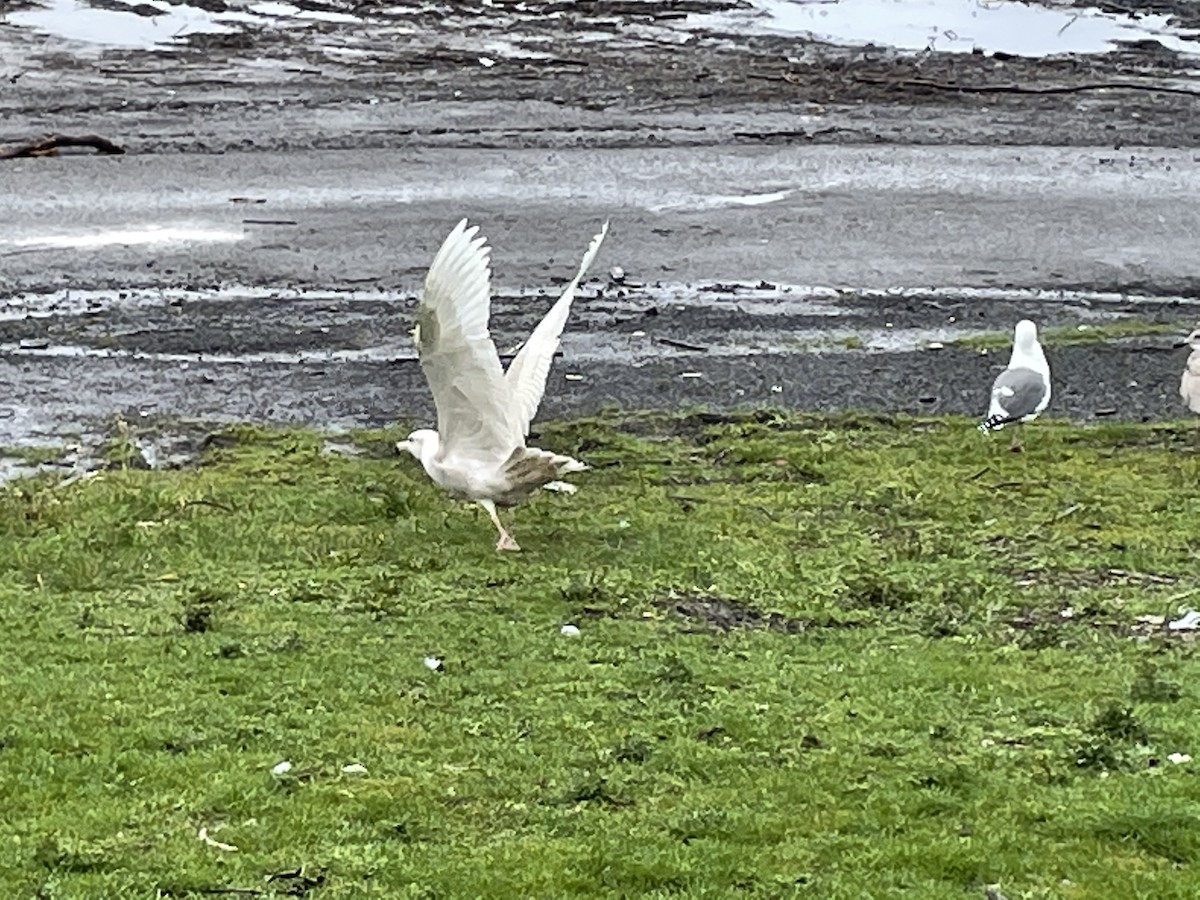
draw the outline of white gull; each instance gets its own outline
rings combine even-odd
[[[456,499],[475,502],[486,511],[499,532],[498,551],[521,549],[499,520],[496,506],[513,507],[544,486],[574,490],[558,481],[561,476],[588,468],[571,457],[525,445],[530,425],[544,394],[547,378],[578,284],[595,258],[608,229],[607,221],[591,242],[576,275],[527,340],[505,372],[489,332],[490,300],[489,246],[463,218],[444,241],[429,270],[419,303],[413,337],[437,409],[437,430],[417,429],[396,446],[417,458],[431,479]]]
[[[1046,409],[1051,398],[1050,368],[1038,339],[1036,326],[1031,320],[1021,320],[1016,326],[1009,364],[993,383],[987,415],[978,427],[980,431],[1000,430],[1007,424],[1022,424],[1033,420]],[[1011,448],[1017,452],[1022,448],[1015,431]]]

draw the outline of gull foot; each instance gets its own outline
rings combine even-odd
[[[503,533],[498,540],[496,547],[497,551],[520,551],[520,548],[516,541],[508,533]]]

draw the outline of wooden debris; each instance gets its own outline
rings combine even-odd
[[[675,348],[687,351],[698,352],[710,352],[708,347],[666,337],[657,337],[658,343]]]
[[[1100,90],[1128,90],[1167,93],[1188,96],[1200,96],[1199,90],[1150,82],[1122,81],[1111,81],[1066,85],[1033,86],[1016,84],[993,84],[987,85],[944,82],[923,78],[901,78],[885,75],[862,74],[850,76],[856,81],[867,84],[979,94],[1068,94]]]
[[[55,155],[60,148],[69,147],[90,147],[104,155],[124,155],[126,150],[109,140],[97,135],[89,135],[75,136],[59,134],[49,134],[42,139],[0,151],[0,159],[28,158]]]

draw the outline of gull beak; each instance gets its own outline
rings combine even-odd
[[[1178,341],[1173,344],[1173,349],[1179,349],[1190,346],[1189,342],[1185,340],[1181,341]]]
[[[406,440],[399,441],[395,444],[395,448],[398,454],[410,453],[411,455],[412,450],[410,441],[406,439]]]

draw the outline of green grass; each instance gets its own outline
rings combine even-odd
[[[814,337],[791,338],[786,341],[787,345],[797,350],[807,352],[853,351],[865,349],[865,345],[861,337],[854,334],[846,334],[844,335],[825,335]]]
[[[1181,341],[1193,327],[1185,322],[1175,323],[1153,322],[1127,318],[1097,324],[1050,326],[1039,330],[1039,341],[1048,346],[1091,345],[1116,340],[1155,335],[1177,335]],[[967,336],[953,341],[953,345],[980,349],[999,349],[1011,347],[1012,341],[1012,330],[1003,332],[990,332]]]
[[[487,516],[442,497],[411,460],[387,456],[390,434],[358,435],[365,456],[325,455],[318,434],[239,429],[215,440],[196,471],[111,470],[72,485],[33,479],[0,490],[0,787],[0,897],[204,897],[235,889],[319,898],[674,897],[964,898],[997,883],[1008,898],[1195,898],[1200,877],[1200,674],[1193,642],[1137,621],[1200,602],[1200,462],[1188,427],[1031,425],[1022,456],[963,421],[759,416],[724,421],[700,416],[546,425],[539,443],[591,461],[575,497],[545,494],[507,516],[525,552],[498,555]]]

